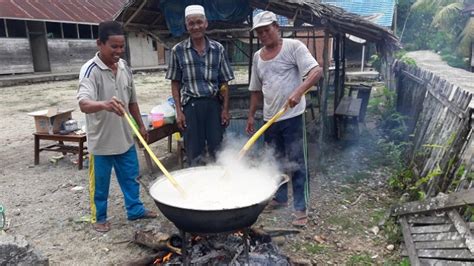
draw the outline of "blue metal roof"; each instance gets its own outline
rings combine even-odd
[[[395,0],[322,0],[322,3],[330,4],[344,9],[345,11],[357,14],[364,17],[369,16],[373,16],[380,15],[377,19],[373,20],[373,22],[381,26],[387,27],[391,27],[392,25],[393,16],[395,4]]]

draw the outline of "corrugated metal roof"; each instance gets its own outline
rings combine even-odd
[[[357,14],[361,16],[375,18],[371,21],[381,26],[387,27],[391,27],[393,18],[395,4],[395,0],[322,0],[322,2],[336,6],[344,9],[345,11]]]
[[[112,20],[114,15],[118,12],[127,0],[41,0],[0,0],[0,18],[27,20],[39,20],[63,22],[69,22],[89,24],[97,24],[102,21],[107,20]]]

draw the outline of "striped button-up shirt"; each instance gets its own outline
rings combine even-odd
[[[167,79],[179,81],[180,85],[181,99],[182,105],[186,105],[190,98],[209,97],[216,96],[219,89],[219,85],[234,79],[234,75],[229,63],[225,54],[224,48],[219,42],[206,38],[206,47],[204,55],[199,55],[197,51],[192,46],[191,39],[189,38],[175,45],[172,49],[171,54],[171,58],[166,76]]]

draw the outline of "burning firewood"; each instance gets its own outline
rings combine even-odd
[[[171,235],[164,233],[160,232],[146,231],[136,231],[133,238],[132,242],[138,244],[146,246],[154,250],[159,251],[167,251],[172,252],[177,254],[181,254],[181,249],[176,247],[180,247],[182,242],[181,238],[177,235]]]

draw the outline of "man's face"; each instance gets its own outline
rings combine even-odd
[[[279,35],[278,26],[274,23],[271,24],[266,26],[259,27],[255,29],[256,34],[260,41],[264,46],[268,46],[278,42]]]
[[[191,38],[199,38],[203,37],[207,28],[208,24],[207,19],[202,15],[190,15],[186,17],[186,27],[189,33]]]
[[[124,54],[125,48],[125,37],[122,35],[111,35],[105,43],[102,43],[99,39],[97,42],[98,45],[101,58],[106,64],[117,63],[122,55]]]

